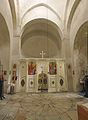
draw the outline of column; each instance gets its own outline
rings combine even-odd
[[[19,83],[18,85],[19,81],[19,60],[21,56],[21,41],[20,32],[20,28],[18,32],[18,28],[16,32],[15,30],[13,37],[12,44],[11,52],[12,50],[11,55],[11,74],[13,71],[13,65],[16,64],[16,71],[17,79],[15,89],[16,87],[16,92],[19,92]]]
[[[65,67],[66,79],[68,86],[68,91],[72,91],[73,89],[73,85],[72,72],[72,67],[71,54],[70,41],[69,36],[66,34],[68,33],[64,34],[64,37],[62,43],[62,58],[65,59],[65,65],[66,63]]]

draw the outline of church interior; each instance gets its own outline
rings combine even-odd
[[[88,120],[88,13],[87,15],[88,9],[88,0],[0,0],[0,120]]]

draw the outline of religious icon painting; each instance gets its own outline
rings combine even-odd
[[[36,62],[30,61],[28,64],[28,75],[35,75],[36,73]]]
[[[57,74],[56,62],[50,62],[49,65],[49,73],[50,75],[54,75]]]
[[[14,63],[13,68],[16,69],[16,64],[15,65]]]
[[[17,71],[13,71],[12,78],[12,80],[16,80],[17,79],[16,72]]]
[[[7,75],[7,71],[4,71],[4,75]]]

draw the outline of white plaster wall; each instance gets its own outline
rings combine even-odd
[[[20,37],[18,36],[14,36],[13,39],[13,46],[12,50],[13,56],[15,56],[19,57],[20,53]]]
[[[47,37],[40,34],[40,36],[36,35],[37,36],[33,36],[30,38],[26,39],[23,45],[22,46],[22,55],[27,58],[33,57],[34,58],[40,58],[40,56],[41,58],[40,53],[42,50],[46,53],[44,57],[47,58],[47,57],[51,58],[55,57],[56,58],[60,58],[61,56],[61,50],[62,49],[58,48],[58,42],[57,44],[54,38],[53,40],[51,39],[49,37],[47,42]]]
[[[11,80],[9,79],[8,78],[8,72],[11,68],[11,59],[12,49],[11,51],[12,46],[13,32],[13,28],[12,17],[9,4],[8,0],[0,0],[0,13],[3,17],[4,18],[8,28],[9,34],[8,38],[6,39],[10,38],[10,40],[9,40],[7,45],[5,41],[4,44],[5,45],[1,47],[0,45],[0,55],[1,61],[4,67],[4,68],[2,69],[7,70],[7,74],[6,78],[4,77],[6,80],[7,78],[9,82]],[[6,40],[5,38],[4,35],[6,32],[4,33],[3,34],[1,30],[0,35],[4,36],[2,37],[3,38]],[[5,93],[7,90],[7,80],[5,83]],[[2,41],[3,43],[3,39],[0,39],[0,43]],[[3,26],[4,28],[4,25]]]
[[[25,15],[23,20],[21,24],[22,24],[21,28],[23,28],[25,24],[31,21],[32,20],[40,18],[44,18],[54,22],[55,23],[59,26],[62,31],[63,29],[63,24],[62,23],[54,13],[50,10],[44,6],[41,6],[37,7],[33,9]]]
[[[7,24],[10,36],[10,39],[12,39],[13,35],[13,28],[12,17],[9,4],[8,0],[0,0],[0,12],[4,18]]]
[[[16,18],[18,18],[19,13],[18,9],[19,11],[19,4],[18,0],[14,0],[14,4],[16,16]],[[17,20],[18,19],[16,19],[16,20]]]
[[[82,90],[82,86],[80,86],[80,79],[83,79],[84,76],[82,74],[82,70],[85,70],[87,62],[86,59],[85,52],[82,47],[82,52],[83,50],[84,54],[83,53],[79,53],[79,50],[75,50],[74,53],[74,67],[75,75],[72,77],[74,78],[73,85],[75,91],[81,91]]]
[[[64,17],[65,7],[67,0],[19,0],[20,4],[21,12],[20,10],[21,16],[22,18],[23,15],[28,9],[37,4],[43,3],[48,5],[49,6],[54,9],[54,11],[58,12],[57,13],[61,18],[62,20]],[[40,11],[41,11],[41,10],[40,9]]]
[[[67,25],[70,13],[72,8],[75,1],[76,0],[70,0],[68,6],[67,7],[66,20],[66,25]]]
[[[1,51],[3,52],[0,53],[1,55],[2,59],[3,58],[2,62],[3,60],[3,65],[6,66],[5,69],[8,69],[8,70],[11,69],[11,62],[12,56],[11,58],[12,52],[12,47],[13,33],[13,28],[12,17],[9,4],[8,0],[0,0],[0,12],[2,16],[3,16],[7,25],[9,33],[9,36],[7,36],[11,38],[10,39],[8,45],[9,43],[9,47],[5,46],[3,48]],[[3,35],[3,33],[0,33],[1,34]],[[8,58],[9,60],[10,61],[7,60]],[[10,67],[8,68],[7,66],[8,66]],[[5,60],[6,58],[6,62]]]
[[[9,67],[9,54],[10,56],[9,51],[10,51],[9,44],[7,44],[1,47],[0,45],[0,57],[1,63],[3,66],[3,70],[4,70],[8,71]]]
[[[75,81],[74,84],[74,90],[77,91],[81,91],[82,89],[80,85],[80,79],[83,79],[84,76],[82,74],[82,70],[87,70],[85,69],[87,64],[86,50],[86,39],[84,38],[85,39],[81,39],[81,42],[79,38],[78,40],[80,41],[79,46],[80,44],[80,49],[78,49],[79,47],[75,49],[74,50],[74,72],[75,70],[74,81]]]
[[[71,25],[70,34],[70,44],[73,51],[73,48],[74,42],[77,32],[81,26],[82,25],[87,21],[88,21],[88,15],[85,13],[88,13],[88,0],[82,0],[78,6],[77,10],[76,10],[74,15],[73,18]]]
[[[67,0],[36,0],[38,1],[34,0],[19,0],[20,6],[20,15],[21,23],[22,27],[21,25],[22,29],[24,25],[31,20],[39,18],[45,18],[50,20],[54,22],[58,25],[62,32],[64,28],[64,17],[66,4]]]
[[[81,1],[78,6],[76,10],[75,11],[71,24],[70,33],[70,41],[71,55],[72,63],[73,67],[72,65],[73,69],[72,67],[73,70],[75,68],[75,69],[75,73],[76,73],[73,77],[74,90],[77,91],[80,89],[79,86],[80,88],[79,83],[79,79],[81,72],[82,66],[79,66],[80,62],[82,58],[82,56],[85,60],[86,59],[85,56],[82,55],[84,54],[80,54],[80,56],[78,56],[77,51],[75,53],[73,52],[74,48],[74,41],[77,33],[80,27],[87,21],[88,21],[88,13],[87,15],[88,11],[88,0],[81,0]],[[76,62],[76,67],[79,67],[77,68],[76,69],[75,67],[75,60]],[[83,63],[83,64],[87,64],[83,61],[82,59]],[[76,59],[77,60],[79,61],[77,63]],[[74,58],[73,56],[74,54]]]

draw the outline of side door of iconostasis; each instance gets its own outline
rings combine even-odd
[[[49,61],[49,90],[47,91],[52,92],[56,92],[56,88],[57,78],[57,65],[56,61]]]
[[[28,70],[27,75],[27,81],[28,79],[27,86],[27,92],[36,92],[36,78],[37,80],[36,71],[36,61],[32,60],[29,60],[28,63],[28,67],[27,72]]]
[[[27,68],[26,61],[20,61],[19,75],[19,91],[21,92],[25,92],[26,91],[26,87],[27,75]]]
[[[58,87],[57,91],[67,91],[67,82],[66,75],[65,62],[66,61],[62,60],[58,62],[58,70],[59,68],[58,77],[58,82],[57,80],[58,84],[57,83]]]

